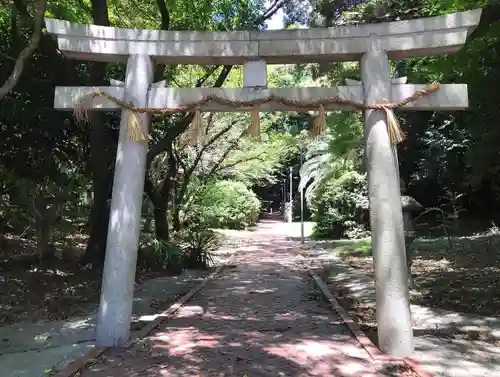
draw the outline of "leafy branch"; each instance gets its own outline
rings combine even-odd
[[[27,46],[22,50],[17,59],[13,70],[11,74],[4,84],[0,88],[0,100],[6,96],[17,84],[23,71],[26,59],[33,54],[39,44],[42,32],[42,26],[44,22],[44,18],[46,6],[46,0],[40,0],[36,12],[31,39]]]

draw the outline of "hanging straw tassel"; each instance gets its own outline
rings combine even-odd
[[[251,123],[249,128],[248,129],[248,134],[252,137],[259,139],[260,139],[261,134],[260,123],[260,109],[257,105],[252,109],[251,116]]]
[[[150,135],[144,129],[140,118],[138,114],[134,112],[129,110],[128,112],[127,127],[125,136],[126,140],[137,141],[147,141],[151,139]]]
[[[104,92],[94,92],[80,98],[74,105],[74,116],[77,121],[89,121],[90,112],[93,106],[93,101],[96,97],[103,96],[121,105],[126,109],[128,109],[126,116],[128,117],[127,122],[127,127],[125,135],[126,140],[139,141],[148,141],[150,138],[149,134],[143,128],[138,114],[130,109],[135,106],[131,103],[125,104],[115,98]]]
[[[88,122],[89,120],[90,112],[93,106],[93,99],[99,95],[99,93],[92,93],[81,97],[78,99],[74,105],[74,109],[73,113],[76,120],[81,121]]]
[[[326,129],[326,119],[325,110],[323,105],[319,106],[318,114],[313,123],[313,125],[311,133],[314,137],[318,137],[324,134]]]
[[[402,130],[399,122],[392,109],[385,107],[384,108],[387,118],[387,125],[390,142],[394,145],[401,143],[406,137],[406,134]]]

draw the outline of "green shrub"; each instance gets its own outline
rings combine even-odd
[[[218,247],[218,240],[214,232],[209,230],[198,227],[196,228],[188,228],[172,234],[172,241],[167,241],[159,240],[152,236],[140,246],[138,258],[138,266],[152,270],[159,269],[165,269],[173,272],[180,273],[185,269],[196,268],[207,268],[213,265],[212,251]]]
[[[216,249],[219,243],[215,233],[210,230],[204,229],[201,227],[196,227],[185,229],[176,233],[173,237],[182,248],[182,265],[186,268],[207,268],[214,264],[212,251]]]
[[[198,223],[210,228],[221,228],[240,229],[244,228],[245,223],[249,225],[254,225],[259,217],[261,204],[255,193],[249,189],[241,182],[226,180],[221,181],[216,181],[205,186],[198,198],[197,202],[191,210]]]
[[[367,230],[359,222],[360,208],[366,205],[368,200],[367,195],[367,186],[366,175],[352,171],[344,174],[339,178],[328,182],[318,188],[313,202],[314,220],[316,222],[315,233],[316,237],[333,238],[340,238],[344,237],[353,238],[359,238],[367,235]]]
[[[153,236],[140,246],[138,254],[138,265],[141,267],[155,270],[156,269],[168,269],[174,272],[180,272],[184,269],[183,262],[183,250],[177,243],[160,240]]]

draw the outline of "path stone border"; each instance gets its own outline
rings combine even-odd
[[[236,256],[236,252],[233,252],[231,256],[223,263],[216,267],[216,269],[199,284],[191,289],[191,290],[160,314],[155,319],[133,334],[131,338],[122,348],[129,348],[146,336],[159,326],[172,318],[175,313],[188,301],[197,293],[203,289],[208,283],[220,275],[224,269],[234,264]],[[80,371],[84,369],[90,362],[100,357],[112,347],[96,347],[85,355],[75,360],[59,371],[52,375],[54,377],[76,377]]]
[[[300,252],[302,263],[309,273],[324,296],[331,306],[341,318],[353,335],[370,357],[375,363],[385,363],[389,362],[396,363],[405,364],[409,367],[420,377],[436,377],[421,366],[420,362],[410,357],[397,357],[384,354],[369,338],[361,329],[357,322],[355,322],[345,309],[341,306],[332,294],[323,280],[315,274],[306,261],[302,252]]]

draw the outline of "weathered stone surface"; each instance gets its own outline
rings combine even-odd
[[[378,47],[386,51],[391,59],[401,59],[414,56],[440,55],[457,51],[465,42],[466,38],[479,23],[481,13],[481,9],[429,18],[368,25],[325,28],[283,30],[256,32],[239,31],[229,32],[198,32],[125,29],[92,25],[76,24],[54,19],[46,19],[47,31],[58,38],[59,49],[68,57],[77,59],[114,62],[118,60],[126,61],[127,56],[135,54],[148,54],[158,63],[211,64],[241,64],[249,60],[265,60],[269,63],[296,63],[312,61],[327,61],[358,60],[370,47],[370,37],[374,36]]]
[[[243,87],[267,87],[267,66],[266,61],[262,60],[257,60],[253,61],[249,61],[245,62],[243,69]]]
[[[210,94],[215,95],[235,101],[243,101],[261,98],[272,95],[281,96],[291,100],[295,100],[311,102],[338,95],[345,99],[360,103],[364,102],[363,87],[354,85],[334,88],[311,87],[307,88],[271,88],[267,89],[255,88],[172,88],[152,87],[149,91],[148,108],[172,108],[195,102]],[[401,108],[409,111],[426,110],[460,110],[468,108],[468,93],[466,84],[444,84],[439,90]],[[76,101],[84,95],[98,91],[103,91],[123,100],[125,91],[121,86],[111,86],[109,87],[56,87],[55,93],[54,108],[61,110],[72,110]],[[405,99],[418,90],[426,87],[426,85],[398,84],[393,84],[391,88],[391,102],[395,102]],[[106,111],[119,109],[118,105],[104,97],[99,97],[94,99],[93,109]],[[250,108],[236,108],[213,103],[201,106],[201,111],[218,111],[223,112],[248,111]],[[260,111],[291,110],[297,110],[296,106],[288,107],[273,103],[261,106]],[[351,106],[341,105],[324,106],[328,110],[336,109],[353,110]]]
[[[383,352],[397,356],[410,356],[413,351],[413,339],[408,290],[408,277],[405,252],[405,244],[400,194],[400,181],[398,169],[398,162],[388,136],[386,113],[369,110],[365,112],[364,130],[365,134],[365,152],[367,169],[373,256],[375,261],[374,265],[375,283],[376,281],[378,345]],[[364,55],[360,65],[366,103],[380,103],[389,97],[391,90],[389,64],[387,55],[383,50],[379,50],[375,44],[372,50]]]
[[[412,197],[407,195],[403,195],[402,197],[401,195],[401,204],[403,211],[414,212],[420,211],[423,207],[417,200]]]

